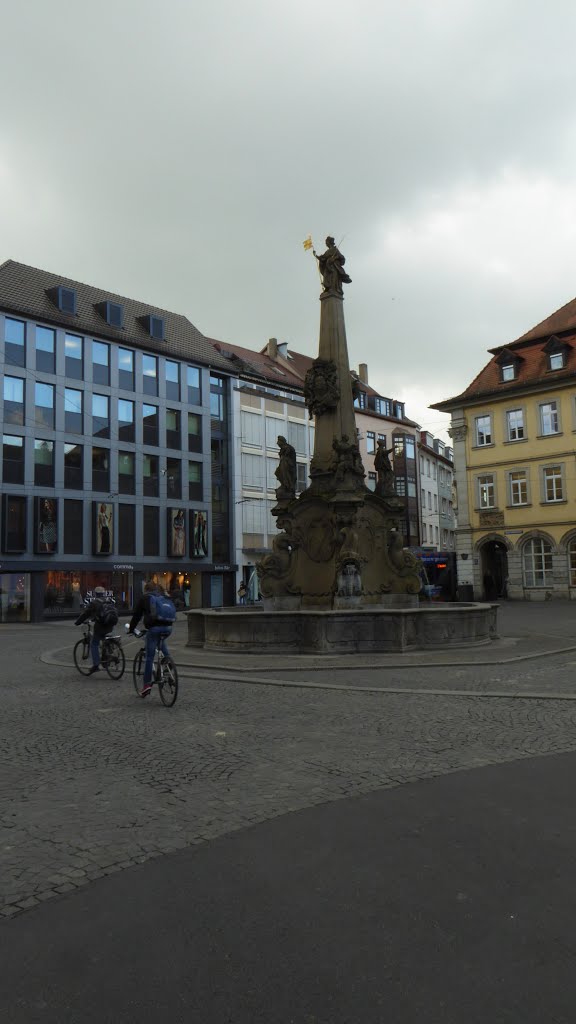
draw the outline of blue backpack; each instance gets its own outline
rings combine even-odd
[[[149,594],[150,615],[149,616],[153,625],[171,625],[176,620],[176,608],[173,601],[167,596],[160,594]]]

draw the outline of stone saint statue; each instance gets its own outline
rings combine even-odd
[[[394,472],[389,457],[394,448],[386,449],[384,441],[379,440],[376,454],[374,460],[374,464],[377,474],[376,493],[382,496],[391,496],[395,494],[394,477]]]
[[[324,254],[318,255],[314,250],[314,256],[317,258],[325,292],[333,292],[343,296],[343,283],[351,283],[351,279],[344,269],[345,259],[337,247],[333,237],[329,236],[325,239],[327,248]]]
[[[280,485],[276,492],[278,499],[285,497],[295,498],[297,474],[296,463],[296,453],[294,447],[287,442],[286,438],[282,436],[278,436],[277,441],[279,448],[279,463],[275,473]]]

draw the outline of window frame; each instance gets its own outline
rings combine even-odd
[[[494,445],[494,435],[493,414],[489,412],[476,415],[474,418],[474,443],[473,447],[478,448],[486,448]],[[489,424],[489,433],[484,432],[484,435],[489,437],[489,440],[484,441],[480,441],[480,433],[479,422],[482,420],[487,420]]]
[[[526,407],[522,405],[505,409],[504,414],[505,436],[507,443],[516,443],[528,440],[526,430],[527,424]],[[510,416],[516,413],[520,413],[522,420],[521,427],[511,427]],[[522,436],[511,437],[512,430],[518,431],[520,428],[522,432]]]
[[[553,547],[544,537],[531,537],[526,540],[522,547],[521,556],[523,586],[529,589],[539,589],[553,586]],[[527,557],[529,551],[531,554],[532,568],[527,568]],[[536,570],[536,559],[541,559],[541,570]],[[538,571],[541,576],[541,581],[537,582]],[[540,552],[536,551],[536,546],[540,546]],[[532,581],[527,578],[531,573]],[[549,551],[543,550],[545,546]],[[545,565],[548,559],[548,566]]]
[[[530,475],[528,469],[517,468],[508,470],[506,474],[507,478],[508,507],[513,508],[525,507],[531,504],[530,497]],[[516,476],[521,474],[523,475],[524,488],[526,496],[525,500],[515,501],[514,496],[515,488],[521,481],[512,479]]]
[[[551,504],[560,504],[566,502],[565,467],[564,463],[554,462],[540,467],[541,496],[541,500],[540,504],[550,505]],[[547,497],[547,483],[550,481],[559,481],[560,481],[561,496],[551,498]],[[554,476],[548,476],[554,471]],[[556,491],[556,484],[552,490]]]
[[[560,402],[556,399],[550,399],[546,401],[538,403],[539,433],[538,437],[546,437],[557,436],[561,434],[562,430],[560,410]],[[557,430],[544,431],[544,423],[543,412],[544,408],[554,406]]]
[[[495,473],[486,472],[477,475],[475,479],[477,510],[481,512],[486,511],[491,511],[498,508],[497,493],[497,482]],[[483,488],[487,489],[491,486],[492,490],[492,495],[493,501],[489,504],[487,500],[483,501]],[[488,489],[485,493],[488,494]]]

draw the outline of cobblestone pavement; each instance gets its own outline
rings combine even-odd
[[[60,624],[49,630],[44,627],[0,631],[0,766],[0,914],[8,918],[96,879],[143,861],[299,808],[466,768],[576,749],[576,701],[538,698],[377,693],[241,684],[236,681],[184,678],[176,707],[163,709],[156,695],[146,701],[137,700],[128,674],[118,684],[98,675],[95,681],[79,677],[74,669],[39,662],[43,649],[77,639],[71,628]],[[450,669],[422,666],[388,672],[390,684],[492,690],[496,674],[503,689],[514,693],[530,675],[541,692],[576,694],[576,655],[569,653],[519,665],[482,666],[480,650],[476,666]],[[314,682],[334,678],[314,672]]]

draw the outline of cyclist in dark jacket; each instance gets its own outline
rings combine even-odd
[[[170,624],[158,624],[155,618],[151,617],[150,596],[154,594],[162,594],[164,590],[152,581],[147,581],[144,586],[144,592],[134,608],[128,632],[133,634],[141,618],[147,631],[145,639],[146,652],[143,683],[143,688],[140,695],[144,698],[148,696],[152,687],[152,675],[154,655],[159,642],[162,654],[165,658],[169,658],[169,652],[164,639],[171,634],[172,629]]]
[[[114,626],[113,624],[107,626],[99,622],[99,614],[106,601],[107,594],[105,589],[100,586],[96,586],[93,592],[93,598],[85,609],[78,617],[75,621],[75,625],[80,625],[84,622],[89,619],[93,621],[93,632],[91,642],[91,654],[93,663],[89,673],[92,674],[100,670],[100,646],[101,640],[113,630]]]

